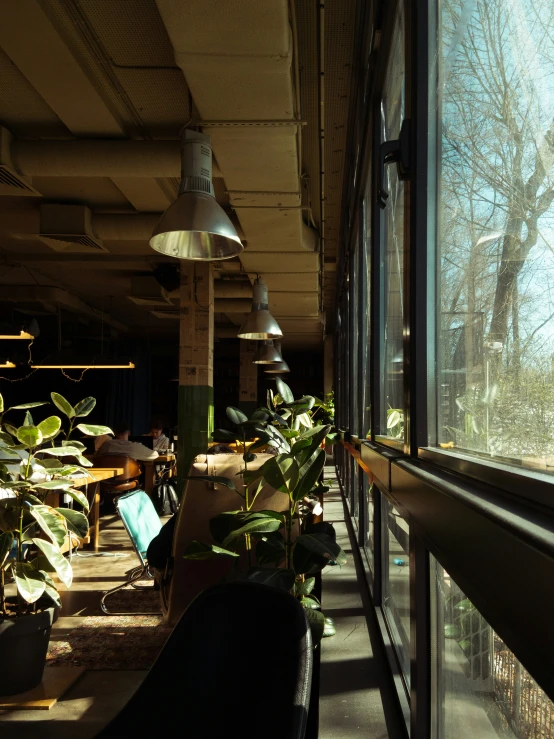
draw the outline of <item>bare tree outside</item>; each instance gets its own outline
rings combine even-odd
[[[438,213],[439,289],[441,318],[439,330],[439,441],[442,445],[515,460],[543,469],[554,468],[554,5],[550,0],[446,0],[439,9],[438,68]]]

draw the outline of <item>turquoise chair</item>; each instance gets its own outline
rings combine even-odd
[[[153,577],[149,570],[146,554],[149,545],[153,538],[160,532],[161,522],[150,497],[142,490],[135,490],[119,497],[116,502],[116,509],[132,542],[135,551],[140,561],[140,565],[131,570],[126,581],[105,593],[101,599],[101,607],[103,612],[108,615],[156,615],[155,613],[125,612],[118,612],[110,611],[105,603],[107,597],[130,585],[135,588],[140,589],[135,583],[142,579]],[[148,590],[152,586],[146,586]]]

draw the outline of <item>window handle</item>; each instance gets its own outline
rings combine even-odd
[[[386,207],[389,194],[385,188],[385,166],[394,162],[397,164],[398,178],[401,180],[408,180],[410,173],[410,120],[404,120],[401,127],[399,138],[396,140],[382,142],[379,148],[379,183],[377,195],[377,199],[379,206],[383,209]]]

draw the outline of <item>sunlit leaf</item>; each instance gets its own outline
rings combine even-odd
[[[286,403],[290,403],[294,401],[294,396],[290,388],[281,378],[277,376],[276,379],[276,383],[277,389],[279,394]]]
[[[46,440],[55,436],[59,431],[61,427],[61,419],[56,416],[50,416],[38,424],[38,427],[42,434],[43,439]]]
[[[35,426],[30,425],[20,427],[17,431],[17,439],[28,448],[33,448],[39,445],[42,441],[42,435],[39,428]]]
[[[326,454],[324,449],[316,448],[312,454],[300,469],[300,480],[295,490],[294,497],[296,501],[300,500],[312,490],[317,484],[325,464]]]
[[[37,483],[37,487],[40,487],[41,489],[54,490],[66,490],[71,487],[72,483],[70,481],[64,480],[55,479],[50,481],[45,482]]]
[[[86,516],[79,511],[67,508],[56,508],[57,512],[65,518],[68,530],[75,534],[80,538],[84,538],[88,535],[89,529],[89,522]]]
[[[72,569],[70,563],[62,555],[58,547],[43,539],[34,538],[33,542],[41,551],[55,571],[62,582],[68,589],[72,583]]]
[[[113,432],[109,427],[102,425],[97,425],[85,424],[81,423],[76,426],[76,428],[86,435],[91,436],[97,436],[104,435],[113,434]]]
[[[92,397],[87,397],[77,403],[74,409],[76,417],[84,417],[88,415],[93,410],[96,405],[96,399]]]
[[[29,402],[31,403],[26,403],[10,407],[8,410],[20,410],[33,408],[42,406],[47,404],[47,402]]]
[[[45,505],[36,505],[29,509],[29,513],[35,520],[41,529],[51,540],[55,544],[59,546],[63,544],[67,530],[64,518],[52,507]]]
[[[44,448],[40,450],[41,454],[45,454],[53,456],[61,457],[68,456],[74,456],[79,457],[81,454],[81,450],[73,446],[61,446],[59,447]]]
[[[42,574],[34,568],[31,564],[24,562],[16,562],[14,570],[14,577],[18,591],[22,598],[29,603],[33,603],[37,601],[45,591],[45,583]]]
[[[76,414],[75,410],[71,404],[62,396],[58,393],[52,392],[51,397],[52,401],[60,411],[62,411],[69,419],[74,418]]]

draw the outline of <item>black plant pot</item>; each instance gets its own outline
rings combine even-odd
[[[0,616],[0,664],[2,668],[0,672],[0,696],[8,696],[27,691],[41,684],[47,654],[51,628],[57,617],[58,609],[53,606],[45,608],[40,612],[13,618],[4,618]]]

